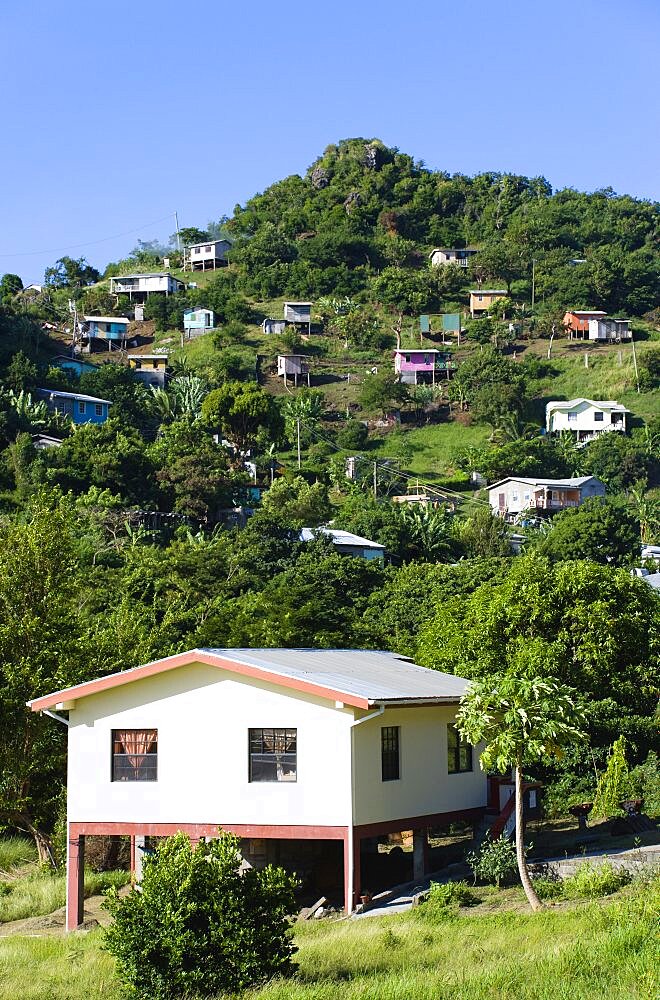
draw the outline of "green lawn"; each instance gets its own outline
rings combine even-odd
[[[296,926],[299,968],[292,980],[277,980],[244,996],[249,1000],[499,1000],[657,1000],[659,958],[657,932],[658,893],[648,886],[594,903],[551,907],[536,916],[511,910],[494,914],[462,914],[436,924],[420,916],[419,911],[384,918],[304,924]],[[113,980],[113,960],[102,948],[102,931],[64,937],[0,937],[0,1000],[119,1000],[119,991]]]
[[[371,453],[383,457],[397,457],[401,459],[401,467],[413,474],[427,480],[451,479],[458,480],[465,478],[463,473],[457,472],[455,464],[456,455],[469,447],[480,447],[486,444],[491,428],[478,424],[467,425],[461,422],[453,420],[448,422],[433,424],[392,433],[376,441]]]

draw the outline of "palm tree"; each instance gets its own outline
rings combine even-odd
[[[580,452],[576,447],[576,441],[571,431],[562,431],[554,440],[554,446],[558,452],[563,463],[568,467],[570,476],[574,476],[579,474],[581,470],[581,461],[582,457]]]
[[[527,440],[531,440],[539,435],[539,428],[536,424],[525,422],[518,413],[511,411],[502,415],[498,421],[490,437],[490,441],[497,445],[501,445],[511,442]]]
[[[584,738],[583,728],[585,720],[584,709],[577,703],[574,690],[552,679],[504,674],[499,674],[471,683],[462,699],[456,719],[456,725],[462,737],[474,744],[485,743],[480,758],[481,769],[503,773],[513,768],[515,772],[516,850],[520,878],[527,898],[533,910],[539,910],[543,906],[532,884],[526,861],[523,836],[523,803],[522,770],[524,764],[550,757],[560,757],[564,746]]]
[[[646,483],[641,481],[630,488],[630,496],[634,512],[640,523],[640,535],[642,543],[647,544],[653,543],[660,532],[660,500],[646,493]]]
[[[451,519],[444,508],[433,508],[429,506],[403,506],[401,510],[401,517],[408,527],[411,542],[417,546],[422,557],[429,561],[439,561],[452,557]]]
[[[199,415],[207,390],[206,382],[196,375],[182,375],[171,379],[166,388],[151,386],[148,407],[151,413],[158,417],[161,423],[167,423],[182,417],[194,419]]]

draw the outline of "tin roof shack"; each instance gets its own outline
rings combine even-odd
[[[138,379],[146,385],[164,389],[166,381],[166,372],[168,364],[168,354],[130,354],[127,359],[129,365]]]
[[[589,339],[589,324],[590,320],[595,319],[597,320],[606,318],[606,312],[602,310],[568,310],[564,315],[562,322],[564,328],[568,331],[569,339]]]
[[[283,305],[283,317],[287,324],[293,324],[297,326],[307,326],[307,333],[311,334],[311,318],[312,302],[299,302],[285,301]]]
[[[395,349],[394,354],[394,368],[400,382],[411,384],[419,384],[423,383],[435,385],[437,378],[449,379],[458,366],[452,361],[450,352],[433,349]]]
[[[262,330],[265,335],[281,335],[286,330],[287,322],[283,319],[265,318],[262,322],[261,326]]]
[[[338,554],[362,558],[368,560],[377,560],[384,561],[385,551],[385,546],[347,531],[325,527],[318,528],[302,528],[300,536],[301,540],[306,542],[314,539],[317,534],[329,536]]]
[[[623,341],[632,340],[632,331],[629,319],[605,318],[591,318],[588,323],[588,340],[603,343],[619,343]]]
[[[210,240],[190,245],[184,249],[184,270],[197,271],[213,270],[229,265],[226,256],[232,245],[230,241],[225,239],[215,240]]]
[[[185,286],[182,281],[165,272],[150,273],[126,275],[111,277],[110,282],[110,292],[117,295],[128,294],[130,301],[144,302],[152,294],[163,294],[167,296],[183,290]]]
[[[317,853],[316,886],[325,896],[330,881],[350,913],[362,888],[363,842],[396,831],[414,829],[414,851],[409,860],[411,878],[423,878],[427,863],[427,827],[482,818],[487,804],[487,778],[479,766],[479,748],[458,741],[454,721],[467,680],[418,666],[405,657],[382,651],[323,649],[195,649],[31,700],[31,711],[68,712],[67,877],[67,929],[77,929],[82,921],[85,837],[112,834],[130,836],[136,849],[145,837],[166,837],[180,830],[197,839],[216,835],[219,827],[240,837],[243,856],[265,864],[278,849],[289,852],[294,862],[304,854]]]
[[[456,264],[464,268],[467,268],[471,258],[478,252],[473,246],[460,249],[448,248],[435,248],[429,253],[430,261],[432,266],[441,266],[449,264]]]
[[[37,388],[36,393],[39,399],[45,401],[49,410],[69,417],[74,424],[93,423],[104,423],[108,418],[111,401],[83,394],[42,388]]]
[[[122,317],[85,316],[82,326],[82,340],[88,344],[83,350],[92,351],[92,341],[98,340],[107,342],[109,352],[114,344],[125,349],[130,322],[128,318]]]
[[[469,303],[470,314],[471,318],[482,315],[490,309],[494,302],[507,297],[507,293],[506,289],[478,289],[469,291],[470,298]]]
[[[594,497],[604,497],[606,492],[605,484],[593,475],[566,479],[553,479],[518,477],[508,477],[492,485],[488,491],[489,501],[493,513],[509,521],[514,521],[523,513],[533,511],[543,516],[580,505],[587,499]]]
[[[549,401],[546,406],[546,430],[548,434],[556,434],[567,430],[575,434],[577,446],[583,446],[603,433],[615,431],[622,433],[626,433],[626,416],[630,411],[624,406],[615,401],[599,400],[590,400],[582,397],[567,401]]]
[[[289,354],[287,355],[278,355],[277,362],[277,374],[284,377],[284,384],[287,385],[288,378],[292,376],[296,389],[298,386],[298,382],[299,378],[305,378],[308,386],[310,385],[310,373],[307,355]]]

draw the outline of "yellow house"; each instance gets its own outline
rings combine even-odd
[[[470,314],[471,318],[486,312],[496,300],[507,297],[507,293],[506,289],[478,289],[470,291]]]
[[[165,384],[168,359],[167,354],[134,354],[128,356],[128,363],[135,374],[144,384],[151,385],[163,388]]]

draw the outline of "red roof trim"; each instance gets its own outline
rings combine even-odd
[[[276,673],[199,650],[192,650],[187,652],[168,657],[125,671],[100,678],[32,700],[27,705],[35,712],[51,708],[61,702],[75,700],[193,663],[201,663],[217,667],[242,676],[253,678],[272,683],[278,686],[318,696],[332,701],[339,700],[353,707],[365,709],[371,707],[368,699],[306,681]]]

